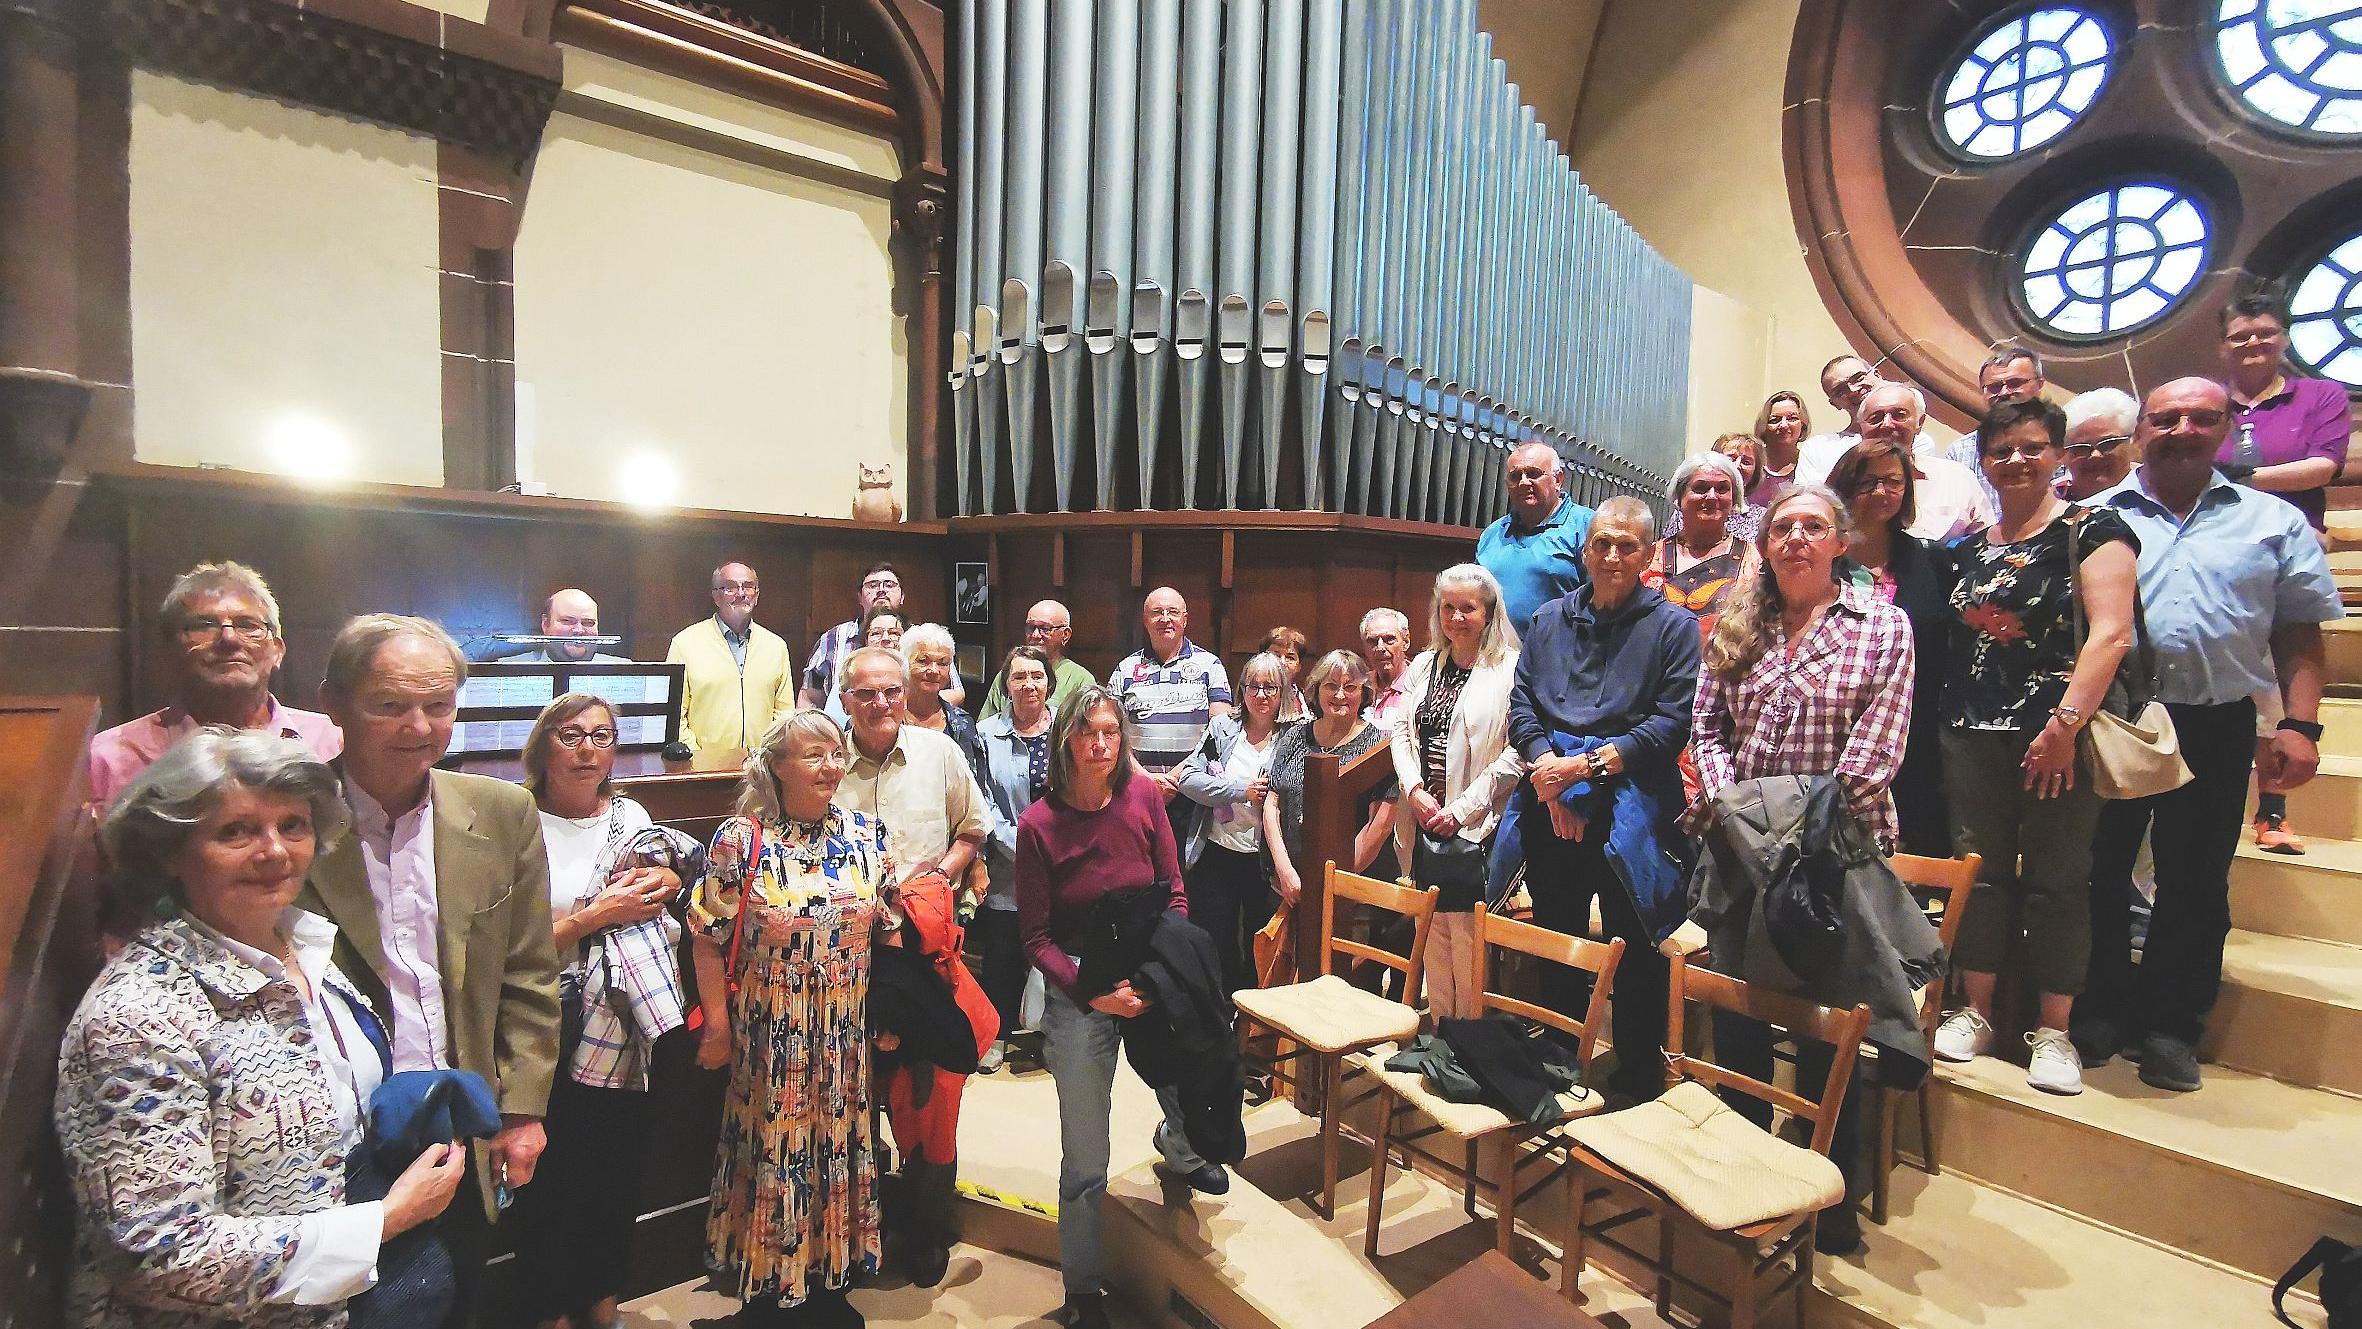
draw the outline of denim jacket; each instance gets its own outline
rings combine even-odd
[[[981,756],[975,771],[987,799],[988,834],[984,849],[988,878],[985,909],[1016,910],[1014,861],[1018,817],[1035,801],[1027,742],[1014,731],[1012,714],[1003,711],[974,724],[973,731]]]

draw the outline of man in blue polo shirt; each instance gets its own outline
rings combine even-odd
[[[2311,780],[2318,768],[2319,710],[2326,670],[2321,624],[2343,617],[2340,598],[2318,540],[2298,509],[2275,496],[2231,483],[2214,465],[2233,424],[2233,405],[2223,385],[2188,377],[2157,388],[2146,401],[2135,442],[2143,462],[2126,480],[2089,501],[2114,508],[2138,537],[2138,586],[2156,669],[2156,695],[2171,715],[2192,781],[2169,793],[2105,805],[2095,837],[2091,893],[2092,936],[2085,989],[2075,1003],[2071,1033],[2087,1067],[2137,1051],[2142,1081],[2175,1092],[2200,1088],[2198,1049],[2219,990],[2231,915],[2228,887],[2251,771],[2264,791],[2285,792]],[[2154,844],[2157,896],[2141,960],[2129,958],[2129,873],[2144,833]],[[2287,717],[2259,744],[2254,697],[2278,694]],[[2051,713],[2073,730],[2089,719],[2063,706]]]
[[[1482,531],[1477,546],[1477,560],[1500,584],[1505,612],[1522,636],[1540,606],[1572,592],[1587,580],[1581,555],[1593,512],[1563,495],[1563,460],[1550,445],[1532,441],[1511,451],[1505,475],[1509,512]]]
[[[1234,704],[1224,665],[1218,655],[1195,647],[1186,637],[1190,614],[1183,596],[1168,586],[1150,591],[1142,606],[1146,647],[1124,658],[1110,675],[1107,685],[1121,700],[1135,731],[1134,756],[1141,771],[1154,780],[1170,804],[1179,786],[1171,773],[1198,747],[1213,716],[1230,712]]]

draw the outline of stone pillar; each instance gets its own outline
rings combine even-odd
[[[0,13],[0,467],[17,472],[53,473],[66,457],[91,390],[79,375],[77,213],[78,47],[60,0],[17,0]]]

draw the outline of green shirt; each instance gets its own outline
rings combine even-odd
[[[1069,657],[1058,660],[1052,672],[1053,685],[1049,703],[1053,712],[1061,711],[1067,700],[1084,688],[1098,682],[1091,672]],[[980,720],[1005,712],[1009,708],[1004,671],[995,677],[982,708],[977,714]]]

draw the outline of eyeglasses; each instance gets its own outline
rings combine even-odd
[[[1819,541],[1834,533],[1835,527],[1825,521],[1814,518],[1793,518],[1772,522],[1768,529],[1774,539],[1801,538],[1808,541]]]
[[[2050,445],[2047,441],[2030,443],[1999,442],[1983,451],[1983,458],[1988,461],[2001,461],[2013,458],[2036,460]]]
[[[2209,409],[2167,409],[2147,413],[2143,419],[2150,428],[2161,433],[2173,431],[2185,422],[2200,430],[2212,430],[2222,425],[2228,417],[2224,411]]]
[[[2105,437],[2091,442],[2067,444],[2064,450],[2069,457],[2087,458],[2095,454],[2104,457],[2111,456],[2123,445],[2130,442],[2130,436],[2119,434]]]
[[[1284,690],[1283,684],[1265,683],[1250,683],[1246,685],[1246,691],[1253,695],[1277,695]]]
[[[1024,625],[1025,631],[1030,634],[1036,634],[1047,635],[1068,628],[1067,624],[1028,620]]]
[[[754,581],[745,581],[741,582],[714,582],[714,590],[725,594],[734,595],[742,594],[753,595],[759,593],[759,583]]]
[[[1864,492],[1882,492],[1903,493],[1908,487],[1908,479],[1900,475],[1864,478],[1860,486]]]
[[[557,730],[553,736],[560,745],[569,750],[579,750],[586,742],[595,749],[604,750],[614,746],[618,738],[618,732],[612,728],[600,728],[587,730],[577,727],[569,726]]]
[[[862,688],[845,690],[843,695],[860,704],[869,705],[881,702],[899,702],[905,694],[905,690],[900,684],[881,688]]]
[[[240,617],[231,619],[207,618],[191,618],[183,620],[179,628],[179,636],[187,644],[200,645],[209,643],[225,630],[241,641],[251,645],[266,642],[274,635],[270,624],[251,618]]]

